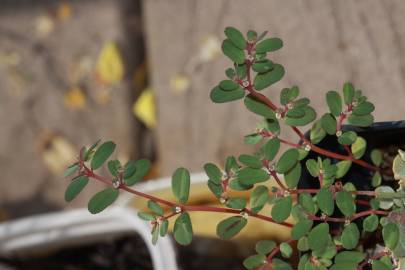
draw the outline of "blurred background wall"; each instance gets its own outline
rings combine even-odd
[[[221,164],[227,155],[253,151],[243,144],[243,136],[252,131],[259,118],[247,112],[242,102],[220,105],[209,102],[209,90],[225,76],[223,72],[231,63],[219,54],[224,28],[230,24],[245,32],[250,29],[265,31],[284,40],[284,48],[273,55],[274,59],[284,65],[287,73],[283,80],[264,93],[277,100],[280,89],[298,84],[303,95],[311,98],[319,112],[325,111],[324,93],[332,89],[340,90],[345,81],[351,81],[367,95],[376,105],[375,117],[377,121],[405,119],[405,58],[405,2],[400,0],[352,0],[340,1],[308,0],[304,1],[268,0],[245,1],[241,0],[143,0],[123,0],[119,1],[99,0],[52,1],[2,0],[0,6],[0,167],[1,174],[0,205],[2,218],[65,208],[63,193],[68,181],[61,176],[63,167],[74,159],[76,153],[82,145],[88,145],[100,138],[117,141],[119,154],[124,158],[148,157],[154,160],[154,171],[150,177],[170,175],[177,166],[184,166],[199,172],[206,161],[213,161]],[[93,188],[87,188],[87,193],[81,195],[71,207],[84,206]],[[286,137],[295,138],[293,134],[286,133]],[[115,74],[111,79],[109,73]]]

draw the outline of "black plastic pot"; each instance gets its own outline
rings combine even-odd
[[[405,121],[391,121],[389,122],[381,122],[375,123],[371,126],[366,128],[361,128],[347,125],[343,127],[343,131],[347,131],[351,130],[357,132],[358,135],[366,139],[367,143],[367,149],[363,159],[371,164],[370,153],[372,149],[379,148],[386,148],[392,146],[395,148],[405,148]],[[343,180],[351,182],[355,185],[358,190],[371,190],[371,179],[374,173],[369,170],[354,163],[353,162],[351,168],[345,176]],[[328,136],[317,145],[320,147],[336,153],[346,154],[345,150],[337,141],[336,136]],[[318,180],[310,175],[308,171],[304,169],[299,184],[299,188],[319,188]],[[304,168],[306,168],[305,163],[307,159],[316,159],[319,154],[312,152],[310,152],[308,156],[300,162]],[[394,185],[396,184],[391,177],[384,177],[384,184],[389,185]],[[333,164],[339,161],[335,159],[331,159]],[[309,131],[305,134],[308,139],[309,137]],[[320,155],[323,159],[327,157]]]

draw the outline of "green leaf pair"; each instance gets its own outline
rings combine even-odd
[[[285,74],[285,70],[283,66],[279,64],[275,63],[274,63],[269,71],[265,72],[258,73],[255,77],[253,83],[254,88],[258,91],[262,90],[268,87],[281,80]]]
[[[219,86],[217,86],[211,90],[210,96],[211,100],[215,103],[222,103],[229,102],[241,99],[245,96],[245,90],[239,87],[238,87],[233,90],[224,90]]]
[[[316,119],[316,113],[314,109],[312,107],[305,105],[306,106],[299,107],[295,107],[289,111],[284,119],[285,119],[285,124],[291,126],[304,126],[310,123]],[[290,113],[294,110],[294,114]]]
[[[350,169],[351,162],[347,163],[346,161],[341,161],[336,164],[332,164],[330,159],[326,159],[322,160],[319,156],[317,162],[313,159],[308,159],[306,162],[306,166],[309,173],[314,177],[322,177],[323,186],[327,187],[333,184],[336,178],[342,177]],[[322,170],[322,175],[321,173]]]
[[[157,242],[159,237],[164,237],[167,233],[168,231],[169,221],[165,219],[159,223],[160,222],[156,222],[152,228],[151,232],[152,236],[152,244],[155,245],[156,245]]]

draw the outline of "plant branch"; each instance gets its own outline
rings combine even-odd
[[[295,126],[291,126],[292,129],[299,137],[304,143],[310,146],[313,151],[328,157],[335,158],[341,160],[349,160],[361,166],[373,171],[381,171],[378,167],[372,165],[362,160],[355,159],[350,155],[343,155],[335,153],[319,147],[311,143],[299,129]],[[274,111],[276,111],[277,107],[269,98],[262,94],[254,90],[251,77],[251,71],[252,61],[246,59],[247,77],[248,84],[245,88],[250,94],[260,101],[266,105]],[[250,56],[254,47],[247,47],[248,53]],[[339,121],[341,125],[345,117],[341,117]],[[242,82],[239,83],[243,86]]]
[[[179,204],[156,197],[152,195],[141,192],[129,187],[122,183],[118,188],[123,190],[134,195],[160,203],[169,207],[180,207],[182,211],[195,212],[210,212],[225,213],[240,214],[243,212],[247,213],[250,216],[258,219],[277,224],[291,228],[293,227],[293,224],[285,222],[279,223],[275,221],[270,217],[255,213],[248,209],[243,209],[241,210],[237,209],[225,208],[210,206],[189,205]],[[83,164],[84,171],[86,176],[93,178],[109,186],[112,186],[112,179],[95,174],[95,173]]]
[[[389,255],[389,252],[383,251],[379,253],[374,256],[367,258],[359,265],[358,264],[357,270],[363,270],[363,268],[374,260],[376,260],[384,256]]]
[[[364,216],[373,215],[371,214],[382,215],[388,215],[388,213],[387,211],[377,210],[371,209],[373,210],[368,210],[356,213],[356,214],[349,218],[341,218],[327,217],[329,216],[324,217],[320,217],[313,215],[312,214],[308,216],[311,220],[318,221],[332,222],[339,223],[343,223],[349,221],[351,222],[355,220]]]

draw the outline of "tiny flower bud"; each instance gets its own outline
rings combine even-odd
[[[249,215],[246,211],[242,211],[241,213],[240,211],[240,215],[245,219],[248,219]]]
[[[160,225],[163,221],[163,217],[158,217],[156,220],[157,224],[159,224]]]
[[[112,183],[114,189],[119,189],[119,188],[121,184],[119,180],[118,179],[114,179]]]
[[[227,198],[221,197],[220,200],[219,200],[221,204],[225,204],[227,200],[225,199]]]
[[[175,210],[175,213],[181,213],[182,210],[180,206],[176,206],[174,210]]]
[[[290,109],[292,109],[294,107],[293,102],[292,104],[291,102],[287,104],[287,108]]]
[[[308,144],[306,144],[304,148],[304,150],[308,152],[311,151],[311,146]]]
[[[339,137],[342,135],[342,131],[340,130],[339,129],[336,133],[336,136]]]
[[[248,87],[249,86],[249,82],[246,80],[242,82],[243,87]]]

